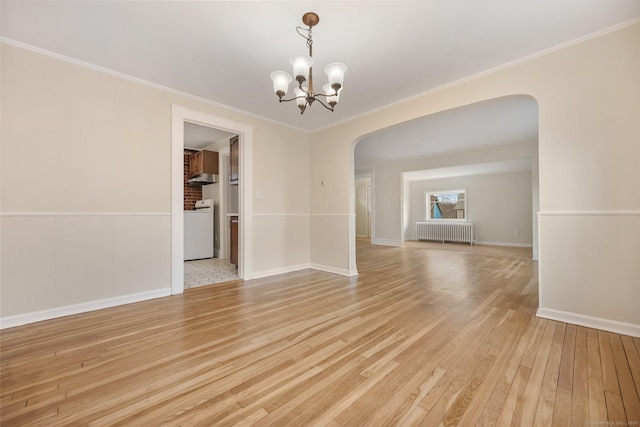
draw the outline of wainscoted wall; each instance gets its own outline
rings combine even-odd
[[[311,248],[311,267],[316,269],[349,276],[357,275],[357,270],[355,265],[355,261],[350,258],[349,253],[350,246],[349,239],[350,233],[355,233],[355,215],[345,214],[318,213],[311,215],[311,238],[314,243]]]
[[[253,235],[256,248],[266,248],[261,253],[254,256],[254,268],[253,279],[302,269],[310,267],[309,258],[309,250],[310,242],[309,238],[310,220],[309,214],[262,213],[253,215],[254,223]],[[281,248],[289,248],[286,252]]]
[[[348,276],[358,275],[354,260],[350,260],[349,264],[343,263],[338,267],[334,266],[347,256],[347,247],[341,246],[341,250],[333,252],[324,252],[312,254],[313,258],[309,259],[310,238],[328,245],[339,243],[348,245],[347,239],[350,231],[355,229],[355,215],[343,214],[254,214],[254,241],[256,247],[267,248],[255,257],[253,278],[259,278],[309,268],[315,269]],[[326,226],[333,231],[322,235],[314,235],[313,228]],[[286,253],[280,248],[291,248]]]
[[[618,212],[579,211],[575,212],[543,212],[539,213],[540,225],[540,253],[546,262],[540,264],[540,307],[538,316],[603,329],[636,336],[640,336],[640,241],[640,211]]]
[[[3,328],[110,306],[170,295],[171,281],[171,218],[169,214],[28,214],[13,213],[2,215],[0,308]]]

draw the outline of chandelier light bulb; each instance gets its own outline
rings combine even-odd
[[[331,83],[326,83],[323,87],[323,92],[327,95],[326,97],[327,103],[333,107],[337,104],[339,99],[339,95],[341,90],[337,91],[333,88],[332,87]]]
[[[343,84],[344,80],[344,75],[347,70],[347,66],[342,63],[335,62],[328,64],[325,68],[325,73],[327,74],[329,82],[333,88],[337,90],[340,89]]]
[[[294,92],[297,105],[301,111],[301,115],[303,113],[306,107],[307,100],[306,99],[307,95],[306,88],[300,89],[299,87],[295,87],[297,88],[294,88]]]
[[[289,85],[292,80],[292,76],[284,71],[276,71],[271,74],[271,79],[273,80],[274,88],[275,93],[281,98],[287,93]]]
[[[293,75],[300,85],[301,84],[309,79],[309,71],[313,64],[313,60],[311,56],[304,54],[295,54],[290,57],[290,62],[293,67]]]

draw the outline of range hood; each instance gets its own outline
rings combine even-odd
[[[202,173],[191,178],[187,180],[187,184],[192,185],[206,185],[216,183],[218,182],[218,174],[212,174]]]

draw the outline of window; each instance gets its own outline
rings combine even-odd
[[[448,191],[428,192],[426,196],[426,202],[427,220],[455,220],[466,221],[466,190],[452,190]]]

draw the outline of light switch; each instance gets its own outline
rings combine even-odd
[[[256,194],[256,199],[258,200],[262,200],[262,195],[261,191],[257,191]]]

